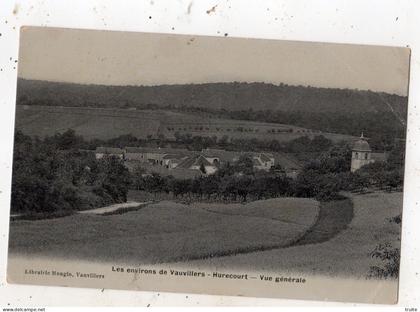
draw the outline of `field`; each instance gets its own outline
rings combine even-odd
[[[119,215],[102,216],[86,214],[78,214],[62,218],[33,221],[15,221],[11,223],[10,234],[10,254],[23,254],[33,256],[43,256],[117,262],[122,263],[148,263],[175,262],[219,256],[235,255],[239,253],[265,250],[289,245],[301,238],[314,223],[319,212],[319,203],[309,199],[283,198],[254,202],[246,205],[238,204],[195,204],[187,205],[166,201],[149,205],[139,210]]]
[[[207,114],[180,113],[166,110],[146,110],[76,107],[40,106],[32,106],[18,105],[16,109],[16,128],[24,132],[41,137],[70,129],[74,129],[78,134],[82,135],[87,139],[108,139],[126,134],[130,134],[143,139],[149,136],[155,138],[162,133],[167,139],[175,139],[175,133],[189,133],[195,136],[215,136],[219,138],[226,136],[230,138],[256,138],[262,140],[270,140],[275,139],[281,142],[291,140],[303,136],[311,137],[321,134],[334,141],[349,140],[354,138],[347,135],[327,133],[303,128],[290,125],[214,118]]]
[[[283,272],[297,272],[311,274],[329,275],[333,276],[337,275],[358,278],[365,278],[369,272],[371,266],[379,264],[377,260],[372,258],[370,254],[378,244],[387,242],[396,247],[400,247],[400,226],[388,220],[401,213],[402,201],[402,193],[385,193],[379,192],[365,195],[349,195],[353,202],[354,216],[349,225],[335,236],[320,243],[303,239],[295,246],[286,248],[219,258],[202,260],[190,262],[188,266],[200,268],[216,267],[222,269],[242,269],[247,270],[257,267],[269,272],[278,271],[279,267]]]
[[[366,278],[372,265],[382,264],[369,255],[378,244],[389,243],[395,247],[400,247],[400,226],[389,220],[401,213],[402,193],[375,192],[368,194],[347,194],[347,199],[320,203],[311,199],[295,198],[282,198],[251,202],[247,204],[195,203],[188,205],[166,200],[147,205],[139,210],[119,214],[104,216],[89,214],[79,214],[55,219],[32,221],[12,221],[10,231],[10,254],[15,255],[41,256],[80,259],[103,262],[138,264],[172,263],[180,268],[236,270],[256,270],[260,272],[281,272]]]

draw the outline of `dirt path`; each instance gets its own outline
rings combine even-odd
[[[344,230],[345,230],[352,220],[354,215],[353,209],[353,205],[350,199],[344,199],[341,204],[337,205],[337,202],[321,203],[320,211],[316,222],[312,228],[295,244],[293,246],[323,243],[331,239]]]
[[[126,212],[133,209],[143,207],[146,205],[152,203],[150,202],[125,202],[127,203],[114,204],[109,206],[88,210],[80,211],[77,213],[84,214],[85,214],[107,215],[120,212]]]

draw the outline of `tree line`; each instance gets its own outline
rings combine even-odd
[[[172,194],[175,198],[216,199],[230,201],[241,201],[256,200],[284,196],[292,196],[291,189],[292,180],[283,174],[279,174],[273,171],[269,172],[255,170],[253,164],[252,160],[249,156],[243,155],[235,163],[224,163],[214,175],[205,175],[194,178],[184,179],[176,179],[172,176],[163,176],[156,173],[147,174],[145,170],[140,166],[136,168],[132,174],[132,187],[137,190],[141,190],[151,193],[161,193]]]
[[[11,204],[11,212],[37,215],[41,217],[67,214],[73,211],[99,207],[113,203],[126,201],[130,182],[130,175],[122,161],[116,158],[106,158],[97,160],[93,154],[73,148],[75,142],[78,138],[68,134],[63,134],[60,139],[49,137],[42,140],[38,138],[32,138],[16,130],[14,145]]]
[[[162,193],[171,194],[176,198],[211,199],[241,201],[245,201],[288,196],[314,198],[318,200],[327,201],[341,198],[340,191],[355,191],[359,192],[371,187],[390,190],[402,187],[403,181],[403,160],[397,156],[404,152],[402,148],[392,150],[387,162],[376,162],[363,167],[354,173],[350,172],[351,156],[351,150],[349,146],[336,146],[324,153],[317,159],[307,162],[299,173],[296,179],[288,178],[281,167],[277,166],[268,172],[257,170],[253,167],[251,158],[244,155],[236,162],[223,164],[214,175],[185,179],[176,179],[172,176],[163,176],[156,173],[147,173],[140,165],[132,174],[132,188],[152,193]]]
[[[312,157],[321,152],[325,152],[333,146],[333,142],[322,135],[317,135],[312,138],[304,136],[285,142],[280,142],[274,139],[267,141],[254,138],[232,138],[226,135],[219,138],[215,136],[210,137],[204,136],[194,136],[189,133],[175,133],[175,140],[170,140],[162,136],[155,139],[144,139],[136,137],[131,134],[121,135],[117,137],[105,140],[99,139],[86,140],[81,136],[76,134],[74,130],[70,129],[62,133],[59,133],[45,138],[47,143],[55,144],[59,149],[66,149],[75,148],[89,150],[93,150],[100,146],[115,147],[123,148],[128,146],[133,147],[164,147],[183,148],[187,150],[198,151],[209,148],[222,149],[233,151],[243,151],[245,145],[249,152],[268,151],[275,152],[292,153],[297,155],[310,153]]]

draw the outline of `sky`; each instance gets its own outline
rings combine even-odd
[[[62,28],[22,27],[19,55],[18,74],[20,78],[88,84],[125,85],[150,85],[225,82],[259,82],[320,87],[357,89],[387,92],[406,96],[408,89],[409,63],[410,50],[406,48],[358,45],[316,43],[273,40],[179,35],[66,29]]]

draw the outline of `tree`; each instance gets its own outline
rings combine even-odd
[[[368,174],[358,170],[359,171],[354,172],[353,177],[352,185],[352,189],[361,192],[370,185],[370,180]]]
[[[243,175],[245,176],[242,176],[238,179],[237,180],[236,189],[237,187],[237,194],[241,197],[243,201],[246,201],[249,194],[250,193],[253,179],[252,176],[247,175]]]
[[[138,146],[139,142],[138,138],[134,136],[131,134],[127,134],[125,135],[121,135],[117,137],[110,139],[106,142],[106,145],[111,146],[116,146],[120,148],[123,148],[129,146]]]
[[[395,170],[388,171],[385,173],[384,182],[385,186],[386,186],[390,189],[396,188],[402,186],[403,184],[404,173],[402,169],[393,169]]]
[[[235,162],[233,166],[235,171],[242,174],[247,175],[252,175],[254,172],[253,160],[252,159],[249,155],[241,155],[238,160],[238,161]]]
[[[223,146],[228,144],[229,140],[229,136],[225,135],[223,135],[219,140],[219,145]]]
[[[122,160],[116,157],[110,156],[112,157],[105,157],[99,160],[98,161],[100,170],[105,173],[101,182],[101,186],[112,198],[116,202],[125,202],[127,199],[127,195],[130,183],[130,175],[128,169],[124,165]]]
[[[204,195],[205,194],[206,194],[208,199],[213,195],[218,193],[219,189],[219,187],[220,179],[214,175],[209,175],[211,176],[204,177],[199,179],[200,183],[200,189]]]
[[[269,146],[270,150],[275,151],[280,151],[282,147],[278,140],[273,139],[273,140],[270,141]]]
[[[144,176],[146,173],[146,169],[139,165],[135,167],[132,174],[131,175],[131,185],[137,190],[144,190],[145,186]]]
[[[311,146],[311,150],[319,152],[326,151],[332,147],[332,141],[326,138],[322,135],[317,135],[312,139]]]
[[[202,162],[200,165],[200,168],[199,168],[202,173],[205,174],[206,174],[206,170],[204,165]]]
[[[66,150],[80,148],[80,145],[81,147],[83,141],[83,137],[76,135],[76,132],[72,129],[68,129],[68,130],[62,133],[56,133],[54,136],[45,138],[45,141],[47,144],[54,145],[57,149],[62,150]]]
[[[405,142],[401,141],[396,141],[392,147],[387,159],[387,163],[390,169],[400,169],[404,167],[405,155]]]
[[[368,277],[373,278],[385,279],[392,278],[398,278],[399,273],[400,259],[400,248],[393,248],[390,243],[386,243],[377,245],[375,249],[371,253],[371,257],[377,259],[381,262],[379,265],[371,266],[369,271]]]

